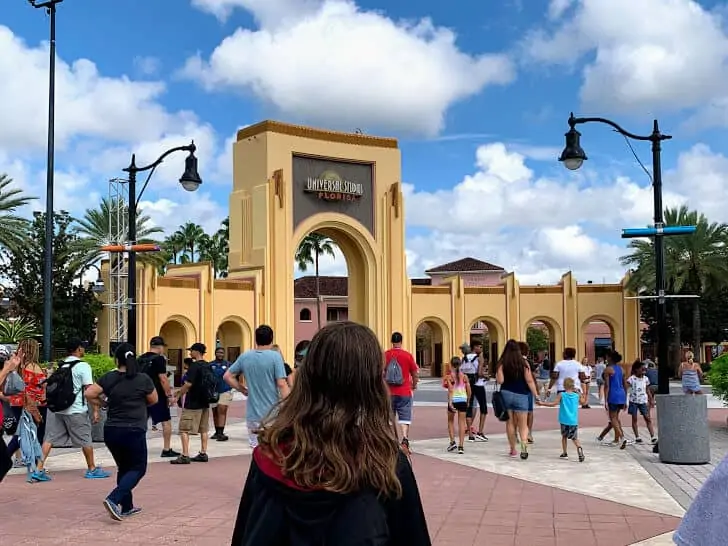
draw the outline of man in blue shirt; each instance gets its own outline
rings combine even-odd
[[[238,357],[234,364],[223,374],[225,382],[248,397],[246,409],[246,421],[248,430],[250,447],[255,448],[258,443],[257,431],[261,422],[268,414],[279,400],[288,395],[289,391],[283,358],[277,351],[272,350],[274,334],[272,328],[266,325],[260,325],[255,332],[255,349],[247,351]]]
[[[215,360],[210,363],[211,367],[217,378],[217,391],[220,396],[217,404],[211,404],[215,432],[210,438],[219,441],[226,441],[230,438],[224,432],[227,417],[228,407],[233,402],[233,396],[232,387],[225,382],[223,378],[225,373],[231,366],[230,362],[225,359],[225,352],[222,347],[218,347],[215,352]]]

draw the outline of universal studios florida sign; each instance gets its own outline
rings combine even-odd
[[[327,171],[318,177],[310,177],[305,180],[304,192],[312,194],[316,194],[319,199],[330,201],[356,201],[364,195],[364,191],[363,184],[342,179],[338,174],[331,171]]]

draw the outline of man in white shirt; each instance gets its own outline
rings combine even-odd
[[[581,384],[586,378],[584,371],[584,367],[576,359],[576,351],[572,348],[565,348],[563,354],[563,359],[555,365],[551,373],[551,377],[547,392],[547,396],[551,396],[550,395],[555,382],[557,394],[564,392],[564,379],[569,378],[574,380],[576,390],[581,393]]]
[[[82,360],[85,354],[85,343],[79,339],[73,338],[67,344],[67,356],[58,368],[70,368],[72,378],[75,397],[70,407],[55,412],[48,425],[45,441],[42,448],[44,466],[53,446],[67,446],[80,447],[87,464],[87,470],[84,477],[88,479],[102,479],[110,477],[110,473],[95,464],[92,436],[92,425],[84,392],[86,388],[94,383],[90,365]],[[99,419],[98,409],[94,409],[94,423]]]

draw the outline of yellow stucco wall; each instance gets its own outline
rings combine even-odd
[[[406,274],[404,206],[401,187],[400,154],[396,140],[353,134],[338,133],[266,121],[240,131],[233,147],[233,190],[230,196],[230,230],[229,279],[214,281],[209,263],[171,266],[163,278],[151,268],[139,268],[138,340],[145,340],[164,331],[177,348],[200,340],[212,348],[219,337],[227,345],[239,343],[242,351],[253,346],[253,330],[259,324],[271,324],[285,356],[292,360],[294,333],[293,257],[300,241],[314,230],[332,237],[345,255],[349,274],[349,318],[370,325],[385,347],[393,330],[405,333],[405,347],[414,351],[417,326],[426,321],[443,342],[443,359],[447,361],[468,338],[472,324],[482,320],[501,349],[507,339],[525,339],[527,327],[537,319],[547,325],[558,357],[565,346],[575,347],[580,354],[584,349],[584,326],[592,319],[604,320],[612,327],[615,347],[623,353],[627,362],[639,355],[639,303],[625,298],[624,285],[579,285],[569,272],[555,286],[521,286],[514,274],[505,275],[500,286],[466,287],[461,277],[455,276],[438,286],[412,286]],[[347,215],[323,211],[304,219],[295,228],[293,219],[292,160],[293,154],[374,164],[373,196],[374,219],[372,232]],[[99,339],[104,350],[108,350],[108,308],[99,321]]]

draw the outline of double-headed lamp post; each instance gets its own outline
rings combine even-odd
[[[143,167],[138,167],[133,153],[130,165],[123,170],[128,174],[128,189],[129,193],[128,216],[128,245],[135,245],[137,236],[137,208],[151,177],[158,166],[171,154],[182,151],[189,153],[185,161],[185,170],[179,180],[183,188],[190,193],[196,191],[202,183],[198,170],[197,164],[198,160],[194,154],[196,147],[193,141],[190,145],[175,147],[166,151],[155,161]],[[136,346],[137,329],[136,288],[136,254],[135,250],[129,250],[127,266],[128,272],[128,291],[127,340],[132,346]],[[137,173],[150,171],[148,176],[138,196],[136,194]]]
[[[613,121],[598,117],[589,117],[577,118],[572,113],[568,120],[570,130],[565,134],[566,145],[559,159],[570,170],[576,170],[580,168],[587,157],[580,144],[581,135],[576,129],[576,125],[594,122],[610,125],[616,132],[630,139],[650,142],[652,151],[652,167],[654,215],[654,229],[644,230],[624,230],[623,234],[624,238],[654,236],[656,282],[655,289],[657,330],[658,388],[658,394],[669,394],[668,337],[668,329],[666,307],[664,256],[664,236],[680,233],[665,232],[662,199],[661,142],[673,138],[660,132],[657,120],[654,120],[652,133],[646,136],[636,135],[625,130]],[[629,231],[641,231],[641,234],[630,234]]]

